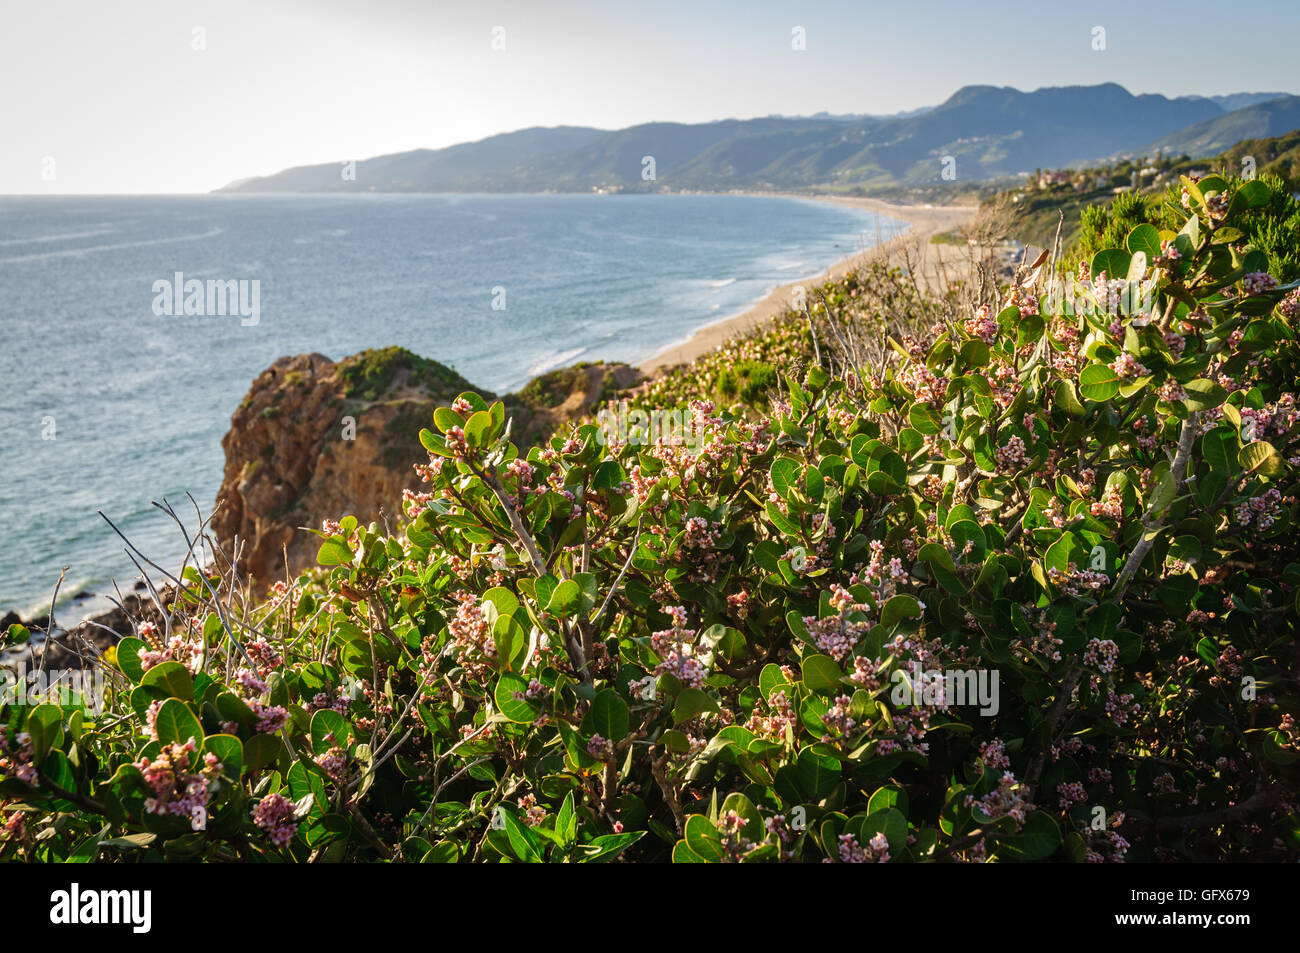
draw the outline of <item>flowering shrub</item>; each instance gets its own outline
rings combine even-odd
[[[684,389],[694,440],[654,446],[618,445],[586,423],[524,452],[514,445],[503,406],[465,392],[424,431],[426,492],[409,494],[400,533],[344,518],[321,529],[320,571],[295,580],[249,614],[233,612],[204,575],[190,571],[167,632],[144,629],[117,645],[106,714],[8,705],[0,718],[1,856],[539,862],[628,860],[861,862],[1300,858],[1297,812],[1295,467],[1298,291],[1276,283],[1230,222],[1269,199],[1266,187],[1207,178],[1187,184],[1190,210],[1177,234],[1144,224],[1085,264],[1074,301],[1017,285],[1003,307],[942,320],[924,335],[903,335],[869,368],[831,350],[785,381],[762,412],[732,413]],[[1131,279],[1151,292],[1140,308],[1115,285]],[[775,348],[748,345],[745,358],[768,361]]]

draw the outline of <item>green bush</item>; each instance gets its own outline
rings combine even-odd
[[[742,360],[731,366],[725,368],[720,372],[715,389],[719,401],[728,404],[739,401],[751,406],[758,404],[766,404],[769,395],[776,385],[778,371],[772,365],[764,362],[751,360]]]
[[[429,492],[407,496],[408,524],[393,537],[348,517],[321,530],[320,570],[281,588],[246,620],[208,590],[217,580],[190,571],[168,638],[146,626],[116,648],[104,715],[48,704],[0,709],[0,794],[6,819],[0,857],[456,861],[980,861],[1300,858],[1297,816],[1295,467],[1298,291],[1274,283],[1236,222],[1272,199],[1265,185],[1188,181],[1190,211],[1175,233],[1143,223],[1093,258],[1077,300],[1015,288],[1007,305],[897,340],[875,366],[847,368],[829,347],[759,415],[737,418],[694,400],[689,442],[650,446],[604,441],[589,423],[524,452],[509,442],[504,406],[465,392],[422,433]],[[1153,297],[1148,303],[1118,293],[1131,268]],[[1150,273],[1131,266],[1135,251],[1147,253]]]

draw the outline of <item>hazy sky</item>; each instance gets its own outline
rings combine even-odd
[[[1217,94],[1243,91],[1300,91],[1295,52],[1300,16],[1297,0],[1253,0],[1228,14],[1223,2],[1017,2],[925,2],[921,0],[814,2],[663,0],[640,2],[434,0],[7,0],[0,23],[0,193],[205,192],[235,179],[303,164],[361,158],[420,147],[439,147],[528,126],[568,124],[614,128],[652,120],[697,121],[822,111],[888,113],[941,102],[963,84],[1033,87],[1115,81],[1138,93]],[[1092,50],[1092,30],[1106,29],[1106,50]],[[806,50],[792,50],[793,28],[804,27]]]

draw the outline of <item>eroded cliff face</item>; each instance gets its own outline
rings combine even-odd
[[[305,530],[350,514],[363,523],[387,518],[393,528],[401,517],[402,490],[421,486],[412,465],[428,458],[417,437],[421,428],[432,427],[432,411],[468,389],[492,397],[449,368],[399,348],[360,353],[336,363],[317,353],[280,358],[254,381],[222,441],[226,462],[212,529],[228,553],[239,545],[241,569],[260,589],[314,565],[320,539]],[[635,383],[639,374],[629,366],[596,364],[553,372],[530,383],[520,394],[505,398],[516,445],[526,446],[547,438],[561,423],[591,413],[610,393]]]
[[[412,465],[426,456],[418,441],[419,429],[430,425],[434,408],[472,386],[452,370],[399,349],[365,352],[337,363],[317,353],[281,358],[259,376],[231,420],[231,428],[223,439],[226,463],[212,530],[229,552],[239,539],[241,569],[262,586],[284,578],[287,570],[291,575],[313,564],[319,539],[302,528],[318,528],[323,519],[353,514],[362,522],[398,516],[403,489],[419,486]]]

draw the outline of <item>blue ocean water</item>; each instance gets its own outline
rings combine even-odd
[[[220,440],[252,379],[279,356],[312,351],[337,359],[369,347],[400,345],[454,367],[473,383],[504,394],[545,370],[584,360],[642,361],[708,323],[736,314],[776,286],[817,274],[843,256],[900,231],[902,224],[853,208],[793,199],[742,196],[446,195],[230,196],[0,198],[0,610],[46,608],[61,567],[69,567],[63,597],[85,590],[111,592],[110,578],[128,588],[135,571],[97,509],[111,517],[146,552],[167,566],[184,551],[175,529],[149,502],[164,497],[180,507],[188,490],[207,512],[219,487],[224,464]],[[173,281],[177,272],[189,279],[258,281],[257,324],[236,315],[156,315],[154,282]]]

